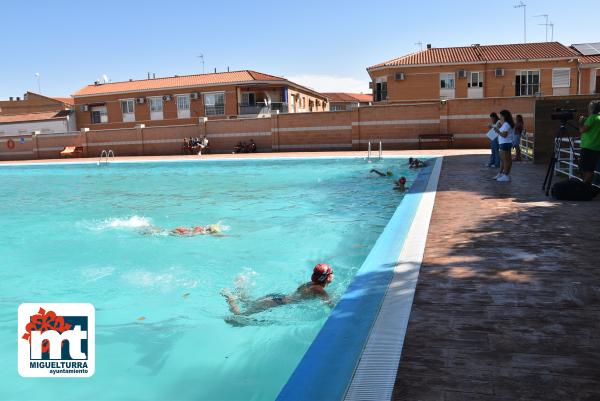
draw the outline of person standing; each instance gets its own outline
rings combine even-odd
[[[491,167],[496,168],[500,166],[499,143],[497,135],[491,142],[490,148],[491,150],[491,154],[489,162],[486,165],[486,167]],[[490,123],[487,127],[491,130],[500,126],[500,119],[495,111],[490,114]]]
[[[500,172],[493,178],[500,182],[510,182],[510,175],[512,164],[511,150],[512,150],[513,137],[515,124],[511,113],[507,110],[502,110],[500,113],[500,120],[501,124],[500,128],[495,128],[496,133],[498,133],[498,137],[500,154]]]
[[[588,109],[589,113],[588,117],[581,116],[579,121],[581,136],[581,148],[580,169],[583,181],[587,184],[592,184],[594,177],[594,171],[600,160],[600,101],[596,100],[589,103]]]
[[[513,140],[513,147],[515,150],[515,161],[521,161],[521,153],[520,144],[522,135],[524,132],[524,123],[523,116],[519,114],[515,119],[515,124]]]

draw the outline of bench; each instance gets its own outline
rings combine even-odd
[[[453,134],[420,134],[418,138],[419,140],[419,149],[422,149],[422,142],[427,141],[434,141],[443,142],[445,141],[448,145],[448,147],[452,147],[454,143],[454,138]]]

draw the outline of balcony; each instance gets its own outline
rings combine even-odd
[[[280,102],[273,102],[269,104],[262,103],[250,104],[239,104],[240,115],[250,115],[269,114],[275,111],[279,111],[279,113],[288,113],[288,104]]]

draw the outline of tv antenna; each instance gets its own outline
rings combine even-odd
[[[545,33],[545,41],[548,42],[548,26],[550,25],[548,21],[549,14],[542,14],[541,15],[537,15],[533,17],[544,17],[545,19],[545,23],[538,25],[545,25],[546,30]]]
[[[519,4],[514,6],[514,8],[523,8],[523,15],[524,33],[524,43],[526,43],[527,42],[526,37],[526,9],[527,5],[522,1],[520,1]]]
[[[420,49],[422,52],[423,48],[423,42],[421,41],[419,41],[413,44],[420,46]]]
[[[38,87],[38,93],[41,94],[40,76],[40,73],[38,72],[36,72],[35,75],[37,79]]]
[[[102,77],[103,79],[103,83],[109,83],[109,79],[107,75],[105,74],[104,73]]]
[[[197,57],[201,59],[202,65],[202,72],[204,75],[205,71],[205,66],[204,55],[202,54],[198,56]]]

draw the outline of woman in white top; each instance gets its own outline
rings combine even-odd
[[[511,154],[514,131],[515,123],[509,110],[502,110],[500,113],[500,120],[502,124],[499,128],[495,128],[495,131],[499,134],[498,138],[500,150],[501,169],[497,176],[493,177],[500,182],[506,182],[510,181],[510,173],[512,165],[512,159]]]

